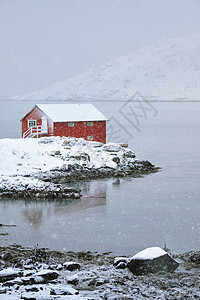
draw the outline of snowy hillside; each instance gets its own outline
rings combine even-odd
[[[68,99],[85,100],[128,99],[138,91],[144,96],[149,99],[163,100],[184,99],[195,100],[200,98],[200,86],[199,82],[200,74],[200,34],[193,35],[182,38],[169,40],[161,42],[149,47],[143,48],[127,55],[114,60],[102,66],[88,71],[64,81],[53,85],[48,88],[39,91],[19,98],[30,100],[64,100]]]

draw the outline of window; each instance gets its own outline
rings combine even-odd
[[[36,127],[36,120],[28,120],[28,125],[29,129],[31,127]]]
[[[93,140],[93,135],[91,136],[87,136],[87,139],[88,141]]]
[[[87,122],[87,126],[93,126],[93,122]]]
[[[74,127],[74,123],[73,122],[69,122],[68,125],[68,127]]]

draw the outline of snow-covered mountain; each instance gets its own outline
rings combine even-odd
[[[128,99],[137,92],[138,92],[148,99],[164,100],[185,99],[193,100],[200,99],[200,33],[182,38],[167,40],[145,48],[138,50],[127,55],[114,60],[99,67],[85,72],[64,81],[55,84],[45,89],[17,98],[31,100],[85,100],[101,100]]]

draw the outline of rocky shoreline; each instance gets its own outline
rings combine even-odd
[[[0,186],[0,198],[4,198],[21,199],[25,198],[28,199],[44,199],[48,200],[55,199],[79,199],[81,196],[80,190],[67,187],[63,185],[59,184],[53,184],[49,182],[41,187],[25,185],[20,185],[10,184],[9,187],[6,183],[5,187]]]
[[[111,252],[102,254],[89,252],[62,252],[50,251],[46,249],[25,249],[17,245],[13,245],[8,247],[0,247],[0,299],[10,299],[14,300],[21,299],[47,299],[110,299],[108,300],[118,299],[200,299],[200,251],[193,251],[180,255],[175,255],[180,265],[178,269],[172,273],[165,272],[136,276],[131,273],[128,269],[118,269],[113,265],[114,261],[114,257]]]
[[[50,181],[56,184],[62,184],[80,181],[87,180],[107,178],[124,177],[140,177],[152,173],[156,173],[160,168],[156,167],[148,161],[136,161],[133,163],[131,163],[127,166],[121,166],[117,169],[113,169],[108,167],[102,167],[98,169],[93,168],[89,168],[76,164],[68,167],[67,169],[63,168],[59,169],[54,169],[52,173],[52,171],[39,174],[37,178],[46,182]]]
[[[0,198],[19,198],[54,199],[76,199],[81,197],[81,191],[73,188],[69,188],[67,184],[79,181],[115,177],[138,177],[157,172],[160,168],[156,167],[148,161],[141,161],[137,160],[133,151],[118,144],[113,143],[104,145],[103,143],[85,141],[84,139],[52,137],[46,138],[27,140],[20,139],[16,140],[1,140],[3,150],[0,153],[0,157],[4,163],[1,167],[0,182]]]

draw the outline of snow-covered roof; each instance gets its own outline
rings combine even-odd
[[[36,106],[41,110],[51,119],[55,122],[62,122],[81,121],[104,121],[108,119],[93,105],[91,104],[37,104]]]

